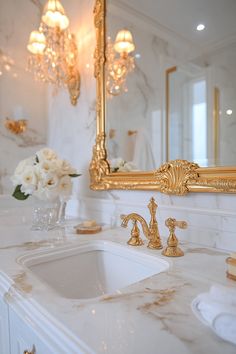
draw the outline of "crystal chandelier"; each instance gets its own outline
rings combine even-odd
[[[59,0],[48,0],[44,8],[39,29],[31,32],[27,48],[31,54],[29,58],[28,67],[34,74],[35,79],[48,83],[54,84],[58,87],[67,87],[69,91],[72,105],[76,105],[80,92],[80,75],[78,69],[78,53],[74,35],[69,32],[69,20],[65,13],[64,9]]]
[[[116,96],[122,93],[128,91],[126,84],[126,79],[128,74],[133,71],[135,67],[135,63],[134,58],[130,53],[134,51],[135,47],[132,36],[131,32],[125,29],[121,29],[117,34],[116,38],[115,43],[112,43],[110,36],[107,41],[106,52],[106,89],[109,95]]]

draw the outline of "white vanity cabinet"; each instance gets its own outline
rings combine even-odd
[[[23,353],[31,354],[55,354],[56,352],[51,350],[43,341],[34,330],[34,326],[26,316],[23,318],[18,315],[15,311],[9,308],[9,317],[10,339],[10,349],[9,354],[25,354]]]
[[[8,306],[2,298],[0,298],[0,353],[3,354],[9,354],[10,352],[10,348],[9,329],[9,321],[8,310]]]

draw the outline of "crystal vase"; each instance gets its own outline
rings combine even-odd
[[[57,200],[53,201],[47,201],[35,200],[33,210],[33,217],[31,230],[49,231],[57,227],[58,227],[58,221],[60,209],[60,202],[58,198]],[[62,215],[59,217],[62,218]]]

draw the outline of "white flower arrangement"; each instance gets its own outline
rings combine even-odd
[[[114,159],[111,159],[109,162],[111,170],[111,172],[128,172],[132,171],[137,170],[136,166],[131,162],[127,162],[120,157]]]
[[[44,148],[37,152],[36,155],[19,162],[12,177],[12,181],[15,189],[12,195],[19,200],[25,200],[31,195],[41,200],[52,201],[59,197],[61,199],[67,199],[71,195],[72,189],[72,183],[71,178],[80,176],[68,161],[60,159],[54,151],[48,148]]]

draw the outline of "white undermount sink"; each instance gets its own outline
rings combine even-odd
[[[127,286],[168,269],[169,265],[165,260],[139,252],[124,246],[108,241],[95,241],[81,245],[45,251],[39,251],[32,254],[20,257],[19,262],[29,269],[36,276],[52,288],[61,296],[65,298],[76,299],[91,299],[106,294],[111,294]]]

